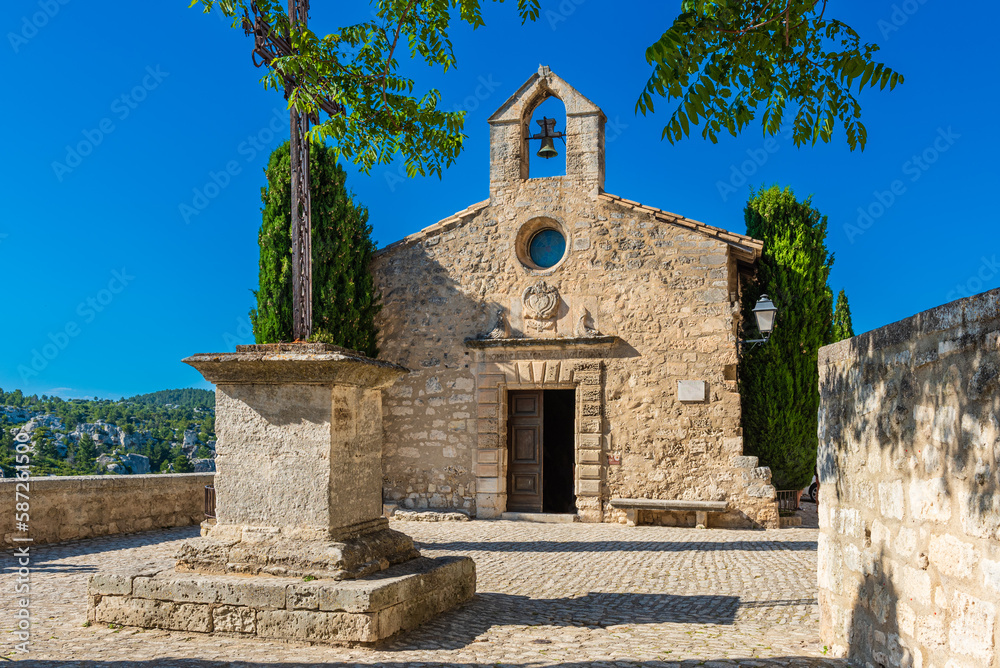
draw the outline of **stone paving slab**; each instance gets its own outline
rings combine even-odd
[[[816,528],[802,528],[767,531],[702,530],[668,527],[475,521],[458,523],[393,522],[393,527],[412,535],[425,556],[466,555],[477,561],[478,593],[471,602],[373,650],[254,639],[218,637],[188,632],[85,626],[87,578],[116,563],[169,559],[183,539],[198,535],[193,527],[39,547],[34,553],[32,579],[33,614],[32,653],[14,654],[9,613],[1,622],[7,641],[0,655],[40,666],[205,666],[384,666],[388,668],[430,668],[436,666],[467,666],[471,668],[572,667],[765,667],[842,668],[846,662],[824,658],[818,639],[818,607],[816,601]],[[8,557],[0,578],[0,587],[12,597],[15,574]]]

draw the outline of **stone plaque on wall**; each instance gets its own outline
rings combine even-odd
[[[682,402],[705,402],[707,399],[707,383],[702,380],[680,380],[678,383],[678,400]]]

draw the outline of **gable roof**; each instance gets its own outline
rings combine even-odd
[[[530,115],[524,120],[525,112],[533,109],[548,97],[555,96],[563,102],[567,116],[588,116],[593,115],[605,117],[601,109],[546,66],[540,65],[538,70],[487,119],[490,124],[516,123],[530,120]]]
[[[740,263],[749,267],[756,263],[762,253],[763,242],[746,235],[735,233],[697,221],[660,209],[648,206],[607,193],[601,192],[598,199],[623,207],[649,214],[658,221],[681,227],[728,244],[733,250],[733,254]],[[477,214],[490,204],[490,199],[472,205],[440,221],[384,247],[374,254],[378,256],[406,245],[432,237],[460,226],[467,219]]]
[[[406,245],[455,228],[467,218],[476,214],[489,205],[491,200],[487,199],[470,206],[413,234],[407,236],[376,251],[373,255],[378,256]]]

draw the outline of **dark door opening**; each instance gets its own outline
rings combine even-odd
[[[531,390],[527,391],[511,391],[508,395],[508,489],[507,510],[513,512],[575,513],[574,474],[574,444],[575,390]]]
[[[574,489],[574,446],[575,390],[544,390],[543,434],[543,513],[577,513]]]

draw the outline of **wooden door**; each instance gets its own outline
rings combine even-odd
[[[543,391],[511,391],[508,395],[508,487],[507,510],[513,512],[542,512],[543,420]]]

